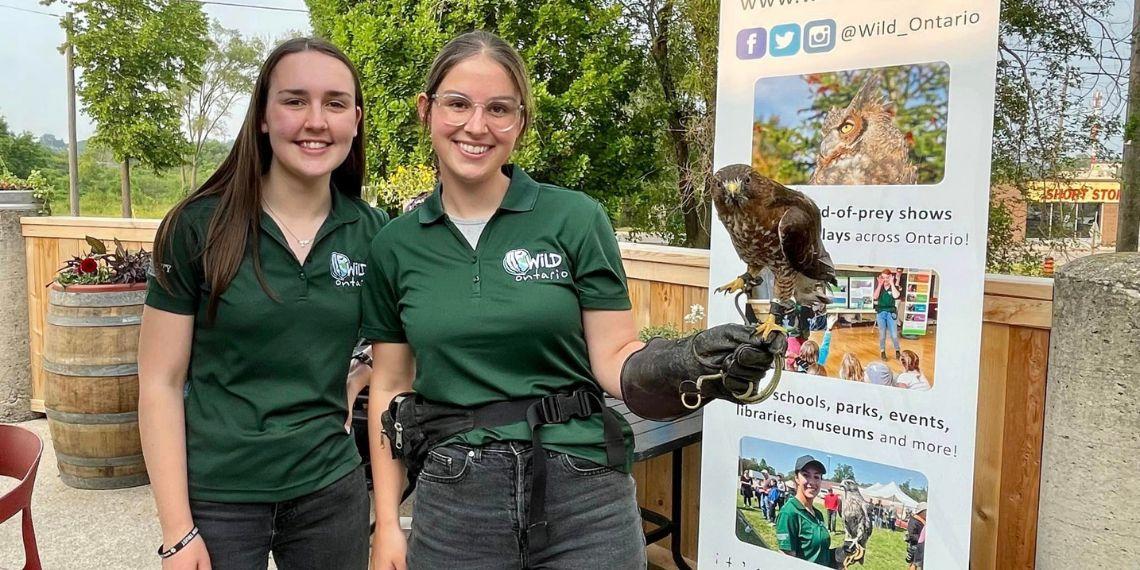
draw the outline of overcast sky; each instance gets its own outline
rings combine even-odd
[[[0,112],[14,132],[30,131],[36,134],[50,133],[62,139],[66,138],[66,89],[65,60],[57,49],[65,38],[56,18],[20,10],[63,14],[63,4],[42,7],[37,0],[0,0],[0,103]],[[309,33],[308,14],[212,5],[205,5],[206,14],[229,28],[238,29],[243,35],[277,39],[294,30]],[[1086,81],[1081,94],[1091,109],[1092,93],[1099,91],[1104,94],[1104,112],[1123,116],[1126,85],[1127,60],[1107,59],[1103,71],[1090,62],[1075,61],[1071,63],[1086,73]],[[1114,37],[1126,36],[1131,26],[1131,0],[1117,0],[1110,19]],[[304,0],[217,0],[230,3],[306,10]],[[89,119],[80,113],[77,131],[80,140],[90,137],[94,129]],[[245,102],[232,111],[227,137],[232,137],[245,111]],[[1127,59],[1128,45],[1119,45],[1116,51]],[[1099,29],[1090,24],[1089,29],[1093,36],[1103,35]],[[1117,55],[1103,44],[1100,48],[1113,58]],[[1109,140],[1108,145],[1119,148],[1119,140]]]
[[[37,0],[0,0],[0,64],[0,112],[14,132],[30,131],[37,135],[49,133],[66,140],[67,124],[67,91],[65,57],[57,51],[65,38],[58,19],[47,15],[17,10],[12,8],[62,15],[65,11],[64,5],[41,6]],[[308,34],[311,30],[307,13],[289,12],[214,5],[205,5],[205,11],[208,17],[218,21],[225,27],[239,30],[244,36],[276,39],[293,30]],[[304,0],[218,0],[232,4],[242,4],[306,10]],[[79,111],[76,135],[81,141],[94,133],[93,123]],[[228,136],[233,137],[244,114],[246,103],[241,101],[232,110]]]

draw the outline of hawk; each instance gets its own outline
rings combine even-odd
[[[869,505],[863,498],[856,482],[850,479],[846,479],[841,482],[845,492],[842,500],[841,513],[844,524],[845,537],[842,548],[845,554],[843,562],[843,568],[847,568],[857,562],[863,565],[866,544],[870,537],[873,527]]]
[[[712,197],[720,220],[726,229],[737,254],[747,266],[746,272],[715,291],[730,293],[749,290],[761,282],[761,270],[769,267],[775,276],[772,299],[773,311],[756,331],[765,337],[772,332],[784,332],[776,323],[776,314],[785,315],[798,305],[810,308],[818,314],[824,313],[830,300],[823,283],[837,284],[833,262],[822,241],[820,210],[812,200],[802,193],[784,186],[760,174],[748,165],[736,164],[722,168],[714,174]]]

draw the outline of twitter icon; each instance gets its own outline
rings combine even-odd
[[[798,53],[800,48],[800,43],[801,30],[798,24],[792,23],[773,26],[769,31],[769,37],[770,43],[768,51],[770,56],[777,57],[794,55]]]

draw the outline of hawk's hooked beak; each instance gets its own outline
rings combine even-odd
[[[739,195],[740,191],[741,182],[738,180],[732,180],[725,183],[725,189],[728,195],[734,196]]]

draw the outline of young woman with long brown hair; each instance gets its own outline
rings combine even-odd
[[[368,552],[368,496],[360,457],[346,426],[350,404],[367,380],[367,369],[349,374],[349,360],[359,332],[359,304],[368,244],[388,218],[359,199],[364,173],[363,101],[359,78],[351,63],[336,47],[322,40],[301,37],[281,43],[261,66],[243,126],[229,155],[205,184],[173,209],[160,225],[155,245],[155,270],[148,292],[139,347],[140,396],[139,417],[144,452],[161,523],[163,568],[265,569],[270,552],[279,568],[366,568]]]

